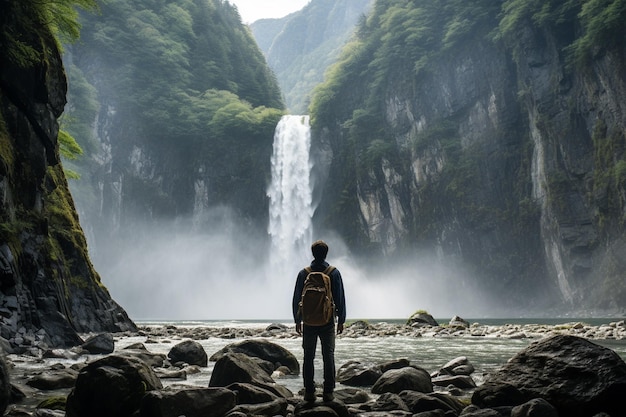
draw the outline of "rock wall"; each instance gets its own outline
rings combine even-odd
[[[626,305],[626,289],[624,285],[624,174],[619,167],[623,164],[626,115],[624,105],[626,77],[624,49],[597,51],[592,64],[585,69],[568,67],[563,52],[568,40],[551,31],[527,28],[519,37],[517,52],[482,37],[469,39],[460,48],[439,55],[419,77],[402,68],[390,69],[383,99],[383,137],[380,146],[387,150],[373,166],[365,160],[377,150],[373,145],[361,152],[350,137],[355,128],[346,122],[359,100],[363,87],[337,92],[346,110],[330,123],[314,125],[313,141],[316,153],[320,203],[316,216],[317,228],[338,229],[359,253],[381,253],[392,259],[419,254],[465,271],[462,278],[474,281],[505,310],[531,312],[535,309],[553,308],[557,311],[596,309],[605,312],[620,312]],[[345,193],[357,195],[354,201],[342,197]]]
[[[81,341],[78,334],[86,332],[134,330],[135,326],[124,311],[110,296],[90,262],[84,237],[60,161],[57,137],[59,130],[58,119],[63,111],[67,86],[64,69],[56,41],[49,32],[39,26],[37,32],[28,31],[22,24],[26,19],[12,19],[3,23],[3,30],[29,34],[22,37],[41,59],[26,66],[17,65],[9,56],[10,51],[3,43],[0,71],[0,185],[1,194],[0,215],[0,335],[15,347],[26,348],[30,346],[49,347],[78,345]],[[10,16],[11,3],[2,6],[2,14]]]

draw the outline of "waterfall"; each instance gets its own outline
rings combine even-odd
[[[310,140],[309,116],[286,115],[282,117],[277,126],[274,134],[273,153],[271,160],[272,173],[271,184],[267,193],[270,200],[269,209],[269,223],[268,232],[271,238],[271,250],[270,259],[271,267],[281,275],[293,275],[310,261],[310,247],[312,235],[312,229],[311,220],[314,210],[312,206],[312,193],[310,183],[310,172],[311,164],[309,160]]]

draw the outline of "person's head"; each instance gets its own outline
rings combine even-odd
[[[311,248],[314,259],[320,261],[324,261],[326,258],[328,251],[328,246],[325,242],[321,240],[317,240],[312,244]]]

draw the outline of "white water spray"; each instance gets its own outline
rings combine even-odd
[[[310,174],[311,164],[309,159],[310,141],[310,135],[309,116],[286,115],[282,117],[276,128],[274,137],[273,154],[271,159],[272,173],[272,181],[267,193],[270,200],[268,231],[272,240],[271,266],[274,270],[278,268],[278,273],[293,275],[310,260],[308,247],[311,243],[312,231],[311,221],[314,211],[312,204],[312,193],[310,185]]]

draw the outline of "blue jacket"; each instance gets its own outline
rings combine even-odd
[[[346,307],[343,283],[341,275],[338,269],[335,268],[330,274],[331,282],[331,290],[335,306],[336,316],[338,319],[338,323],[345,324],[346,314]],[[301,323],[301,318],[299,315],[299,305],[301,298],[305,279],[308,274],[306,270],[302,269],[298,274],[294,291],[292,303],[293,315],[295,323]],[[313,271],[323,271],[330,265],[325,261],[321,261],[313,260],[310,266]]]

